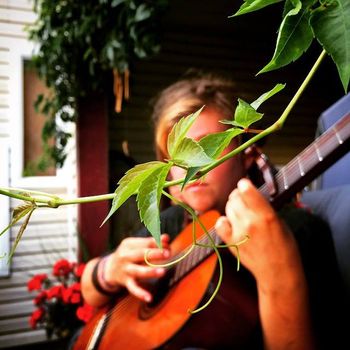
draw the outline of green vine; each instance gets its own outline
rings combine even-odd
[[[136,195],[140,217],[142,221],[160,246],[160,217],[159,206],[161,195],[165,193],[164,188],[180,184],[184,185],[203,176],[229,158],[234,156],[262,138],[280,129],[296,102],[316,71],[325,55],[324,50],[317,60],[291,101],[276,122],[235,149],[221,158],[216,159],[221,153],[223,148],[234,138],[250,129],[250,125],[262,118],[262,114],[255,110],[265,101],[284,88],[283,84],[279,84],[250,104],[246,103],[240,103],[236,109],[235,115],[231,121],[221,121],[226,124],[231,124],[232,128],[220,133],[209,135],[198,141],[193,140],[186,137],[187,132],[198,116],[202,109],[180,120],[173,128],[168,138],[169,152],[171,159],[166,162],[155,161],[137,165],[126,173],[118,183],[118,187],[114,193],[101,195],[69,199],[64,199],[40,192],[17,189],[0,188],[0,194],[21,200],[36,208],[41,207],[57,208],[63,205],[88,203],[112,199],[112,205],[109,213],[102,224],[108,220],[129,197]],[[169,170],[174,165],[184,167],[188,170],[185,178],[173,181],[166,181]],[[20,210],[21,216],[14,215],[10,224],[1,232],[0,236],[7,230],[28,214],[27,207],[26,210]],[[196,220],[195,214],[182,202],[185,207]],[[12,256],[15,248],[10,252]],[[184,153],[184,144],[187,151]],[[24,222],[26,228],[28,222]]]

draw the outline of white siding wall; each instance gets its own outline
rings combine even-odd
[[[35,15],[32,11],[32,0],[0,0],[0,180],[0,187],[8,186],[42,191],[57,194],[63,197],[76,196],[76,167],[75,146],[74,139],[69,145],[70,152],[64,168],[59,170],[56,177],[22,177],[23,163],[23,59],[29,58],[32,54],[33,48],[26,38],[24,26],[35,21]],[[34,212],[31,221],[20,242],[10,266],[4,265],[2,260],[0,264],[0,276],[6,274],[6,268],[9,267],[9,276],[0,277],[0,349],[23,344],[39,342],[45,339],[45,333],[41,330],[31,330],[28,323],[29,315],[33,311],[32,296],[27,292],[26,283],[34,274],[41,272],[50,272],[53,263],[60,258],[76,259],[76,207],[66,207],[57,209],[41,209]],[[0,231],[7,225],[11,210],[17,205],[16,201],[0,196]],[[2,235],[0,247],[3,252],[9,240],[12,245],[18,231],[19,225],[10,230],[8,237]]]

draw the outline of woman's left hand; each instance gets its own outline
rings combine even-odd
[[[233,244],[238,242],[248,236],[249,240],[245,243],[239,246],[240,261],[254,276],[258,283],[271,287],[277,283],[276,274],[286,275],[285,271],[292,271],[294,263],[300,260],[298,251],[294,237],[290,231],[286,226],[278,217],[274,210],[253,184],[247,179],[241,179],[238,183],[237,187],[230,195],[226,207],[226,216],[220,217],[216,224],[216,231],[226,244]],[[236,254],[236,248],[231,247],[232,254]]]

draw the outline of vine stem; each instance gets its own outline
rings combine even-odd
[[[323,59],[326,55],[326,51],[323,50],[297,91],[277,121],[260,133],[253,136],[253,137],[224,156],[205,167],[198,173],[197,178],[202,177],[210,171],[230,158],[236,155],[264,137],[280,129],[283,125],[286,119],[309,83],[311,79],[319,67]],[[76,204],[80,204],[114,199],[115,193],[104,194],[100,195],[74,198],[68,199],[63,199],[39,192],[22,190],[23,189],[15,189],[14,192],[22,192],[20,193],[13,193],[10,189],[4,188],[0,188],[0,194],[17,199],[39,203],[44,203],[49,207],[56,208],[63,205]],[[165,188],[183,183],[184,179],[169,181],[165,182]],[[23,193],[36,194],[40,195],[40,197],[29,196],[23,195]],[[43,197],[53,197],[49,199],[44,199]]]
[[[24,195],[23,193],[34,194],[38,193],[34,191],[27,191],[24,189],[16,189],[16,192],[21,192],[21,193],[13,193],[11,188],[8,190],[4,188],[0,188],[0,194],[16,199],[33,202],[40,203],[45,203],[49,207],[56,208],[63,205],[75,204],[79,204],[109,200],[114,198],[115,193],[104,194],[100,195],[83,197],[73,198],[65,200],[60,198],[56,196],[52,196],[47,194],[46,197],[53,197],[50,199],[43,199],[44,194],[40,194],[40,198],[32,196]]]
[[[267,128],[260,133],[255,135],[247,141],[222,157],[209,165],[205,167],[199,172],[198,177],[202,177],[210,171],[230,158],[236,155],[261,139],[274,132],[282,128],[283,124],[298,100],[311,80],[321,63],[326,54],[326,50],[323,50],[316,61],[297,91],[277,121]],[[166,187],[177,185],[183,182],[184,178],[179,180],[170,181],[165,184]]]
[[[174,197],[169,194],[165,191],[162,191],[163,194],[175,202],[189,212],[192,217],[193,223],[196,222],[199,224],[211,243],[210,247],[213,248],[216,255],[219,268],[219,275],[217,284],[213,292],[207,301],[202,305],[196,309],[192,310],[189,309],[188,312],[192,314],[200,312],[204,309],[210,304],[217,294],[219,290],[222,283],[223,273],[223,264],[221,256],[219,251],[213,239],[200,219],[196,214],[194,210],[186,204],[178,200]],[[193,243],[190,248],[191,252],[195,246],[201,246],[197,242],[195,230],[193,225],[193,232],[192,230],[193,239]],[[188,254],[186,253],[176,260],[177,262],[185,258]]]

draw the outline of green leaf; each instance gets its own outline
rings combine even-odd
[[[199,144],[203,149],[206,154],[213,159],[219,157],[223,150],[228,146],[232,139],[240,134],[244,133],[244,130],[236,128],[232,128],[225,131],[217,133],[210,134],[200,139]],[[181,189],[182,190],[187,183],[194,177],[201,167],[189,167],[186,173],[186,175],[183,183]]]
[[[161,195],[168,173],[172,165],[171,163],[162,163],[162,166],[155,169],[151,172],[146,175],[148,176],[144,178],[139,188],[137,196],[137,202],[141,220],[145,225],[148,230],[156,240],[158,246],[161,247],[161,242],[160,238],[161,234],[160,229],[160,212],[159,207]]]
[[[176,153],[174,153],[172,160],[176,165],[183,167],[198,167],[204,166],[212,162],[214,160],[208,156],[198,142],[190,138],[185,137],[179,145],[177,146]]]
[[[232,125],[244,129],[249,128],[250,125],[257,121],[261,119],[263,115],[262,113],[258,113],[250,104],[241,99],[238,99],[238,105],[235,111],[234,120],[224,120],[220,121],[221,123],[226,124]]]
[[[345,92],[347,91],[350,77],[350,0],[335,0],[326,6],[321,6],[312,13],[310,21],[315,36],[328,54],[330,54],[337,67],[340,78]]]
[[[263,94],[257,99],[253,102],[252,101],[251,105],[256,111],[258,109],[261,104],[283,89],[287,85],[285,84],[276,84],[274,88],[267,92]]]
[[[245,0],[245,1],[241,6],[239,10],[234,14],[231,17],[237,16],[256,11],[270,5],[280,2],[284,0]]]
[[[111,7],[115,7],[121,4],[122,3],[126,1],[124,0],[113,0],[111,4]]]
[[[192,125],[204,107],[203,105],[203,107],[194,113],[186,117],[179,120],[174,126],[169,134],[167,144],[169,154],[171,158],[173,158],[175,153],[177,153],[177,149],[180,144],[185,137],[189,129]]]
[[[138,6],[136,11],[134,20],[135,22],[139,22],[144,20],[148,18],[152,15],[152,9],[147,6],[147,4],[143,3]]]
[[[9,229],[13,226],[21,219],[24,217],[33,209],[34,205],[33,203],[26,203],[24,204],[19,206],[15,208],[12,215],[12,219],[9,225],[4,229],[0,232],[0,237]]]
[[[19,243],[28,224],[32,214],[36,208],[37,207],[32,205],[29,211],[25,210],[25,213],[26,211],[28,215],[26,216],[24,221],[20,228],[19,232],[17,233],[15,241],[13,245],[9,254],[8,260],[8,264],[10,262],[15,251]],[[22,215],[24,212],[23,210]]]
[[[275,51],[271,60],[265,67],[258,72],[258,74],[281,68],[298,59],[311,45],[313,38],[313,33],[309,24],[310,12],[310,7],[313,1],[314,0],[308,0],[303,4],[298,0],[287,0],[285,8],[290,10],[287,11],[279,29]]]
[[[244,128],[247,128],[252,124],[257,121],[261,119],[263,115],[262,113],[258,113],[251,105],[244,101],[240,99],[238,99],[239,104],[238,105],[235,111],[235,115],[234,118],[237,126],[240,126]]]
[[[202,167],[189,167],[186,173],[186,175],[181,187],[181,191],[182,191],[186,184],[191,180],[192,180],[197,173],[201,168]]]
[[[125,175],[119,180],[118,185],[119,185],[115,191],[115,196],[112,202],[111,208],[107,216],[101,225],[102,226],[115,212],[127,199],[136,194],[140,187],[142,182],[147,178],[148,178],[149,174],[163,167],[166,163],[161,162],[157,161],[152,161],[154,162],[150,162],[137,165],[133,168],[127,171]]]
[[[222,153],[224,149],[228,146],[232,139],[240,134],[244,133],[244,130],[236,128],[232,128],[225,131],[211,134],[207,135],[200,140],[199,143],[202,147],[207,155],[215,160]]]

